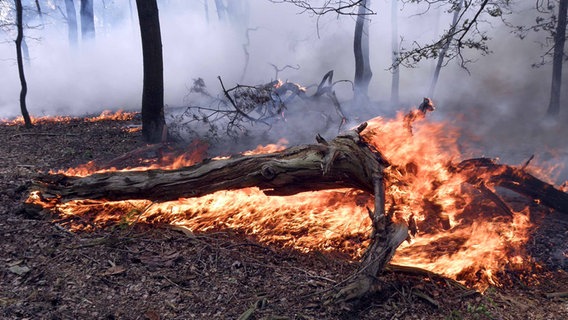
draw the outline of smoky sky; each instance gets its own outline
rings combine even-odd
[[[194,78],[202,77],[212,93],[220,92],[217,76],[221,76],[227,85],[266,83],[276,78],[275,67],[294,66],[278,73],[279,79],[296,82],[306,86],[318,83],[327,71],[334,70],[334,80],[352,79],[354,74],[353,42],[354,17],[329,14],[322,17],[313,16],[289,4],[275,4],[265,0],[248,0],[248,9],[236,18],[220,21],[213,1],[192,1],[159,1],[164,60],[165,102],[168,106],[181,106],[187,103],[187,94]],[[518,161],[533,154],[550,155],[549,150],[555,150],[554,161],[564,162],[567,153],[566,104],[561,105],[561,118],[556,122],[542,121],[547,107],[550,87],[551,67],[531,68],[544,51],[538,43],[545,41],[544,34],[535,34],[522,41],[496,18],[480,25],[490,35],[489,47],[492,53],[484,56],[474,51],[465,51],[465,57],[472,60],[467,72],[455,61],[450,61],[441,73],[434,100],[438,107],[432,118],[447,121],[464,129],[464,135],[475,136],[485,156],[501,156],[505,160]],[[27,23],[41,27],[26,30],[30,59],[25,68],[29,88],[27,102],[31,116],[98,113],[106,109],[136,110],[140,108],[142,84],[142,55],[134,0],[130,11],[129,1],[95,1],[96,39],[91,42],[81,42],[74,48],[68,44],[66,24],[57,6],[64,10],[63,1],[51,1],[44,8],[45,15],[41,24],[37,17]],[[390,99],[391,73],[389,69],[391,58],[390,0],[374,0],[371,5],[376,15],[369,16],[370,56],[373,75],[369,91],[370,98],[379,106],[372,115],[391,115],[394,111],[385,102]],[[447,7],[430,9],[426,14],[424,8],[406,4],[399,9],[399,40],[403,46],[411,46],[413,42],[425,43],[441,34],[452,19]],[[15,36],[14,30],[1,33],[4,42],[0,43],[0,119],[19,115],[19,84],[13,40]],[[401,68],[400,92],[403,109],[409,109],[421,102],[428,89],[435,61],[423,61],[414,68]],[[517,1],[517,12],[508,19],[516,23],[532,23],[535,17],[530,8],[533,2]],[[352,94],[349,84],[338,84],[337,90],[340,101],[348,101]],[[247,42],[248,65],[244,73],[246,57],[243,46]],[[358,119],[364,120],[367,115],[361,114]],[[28,12],[27,17],[31,19],[35,16]]]

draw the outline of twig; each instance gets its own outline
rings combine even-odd
[[[521,170],[525,170],[530,163],[534,158],[534,154],[532,154],[526,162],[522,165]]]
[[[490,189],[483,182],[477,185],[473,186],[476,187],[486,196],[491,200],[507,215],[513,217],[513,213],[510,207],[494,192]]]
[[[261,122],[267,125],[270,125],[264,121],[257,119],[254,118],[250,116],[241,110],[237,105],[226,89],[222,80],[220,76],[218,76],[221,86],[225,96],[238,113],[247,119],[254,122]]]
[[[568,291],[563,291],[565,292],[559,292],[547,293],[544,295],[548,298],[561,298],[568,297]]]
[[[434,299],[428,295],[422,292],[416,290],[412,290],[411,293],[416,296],[430,303],[436,307],[437,308],[441,307],[440,306],[439,302]]]

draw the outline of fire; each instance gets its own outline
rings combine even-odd
[[[30,117],[33,125],[44,123],[53,122],[69,123],[73,120],[79,120],[87,122],[94,122],[114,120],[120,120],[124,121],[133,120],[137,113],[135,112],[126,112],[122,110],[119,110],[115,112],[106,110],[97,116],[85,117],[59,116],[52,116]],[[22,116],[19,116],[12,120],[4,119],[0,121],[8,125],[24,125],[24,120]]]
[[[401,112],[395,119],[375,118],[368,122],[369,126],[363,133],[363,138],[383,153],[392,165],[386,172],[386,207],[395,215],[395,220],[409,224],[413,236],[397,250],[393,263],[424,268],[475,286],[482,289],[491,284],[500,284],[496,275],[506,267],[522,266],[529,258],[522,252],[522,245],[526,242],[531,225],[527,208],[516,208],[507,214],[492,203],[477,196],[481,192],[466,183],[466,178],[451,170],[451,164],[462,160],[459,131],[448,123],[431,121],[416,121],[409,127],[408,120]],[[308,192],[286,197],[274,196],[268,197],[254,187],[234,191],[221,191],[202,197],[159,203],[147,201],[73,201],[56,205],[55,209],[70,228],[87,230],[112,223],[127,224],[135,223],[166,224],[181,226],[192,232],[232,229],[251,236],[262,242],[305,252],[316,251],[345,254],[354,259],[359,258],[366,247],[371,227],[366,207],[372,207],[372,196],[350,189],[328,191]],[[203,144],[194,144],[190,153],[141,168],[132,168],[126,170],[146,170],[152,168],[176,168],[193,164],[204,159],[207,146]],[[283,149],[287,141],[280,141],[275,145],[259,148],[246,154],[273,152]],[[64,172],[69,175],[86,175],[94,172],[88,164],[79,171],[72,169]],[[30,197],[29,202],[42,202]]]

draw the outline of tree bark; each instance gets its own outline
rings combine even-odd
[[[40,191],[41,197],[47,199],[57,198],[61,202],[83,198],[114,200],[137,199],[145,199],[157,201],[167,201],[181,198],[196,197],[222,190],[230,190],[251,187],[258,187],[269,195],[287,195],[308,191],[350,187],[373,193],[375,188],[373,176],[388,165],[381,154],[362,140],[358,134],[365,128],[366,124],[356,130],[343,134],[328,142],[318,137],[319,144],[293,147],[277,153],[237,157],[224,160],[206,161],[200,164],[175,170],[161,170],[110,172],[95,174],[85,177],[70,177],[63,175],[48,175],[40,178],[34,182],[34,189]]]
[[[140,27],[143,56],[143,82],[142,105],[142,134],[145,141],[152,143],[163,142],[166,138],[166,132],[164,112],[164,100],[163,67],[162,44],[158,8],[156,0],[136,0]]]
[[[562,73],[564,54],[564,48],[566,37],[566,28],[567,18],[568,0],[560,0],[558,11],[558,21],[555,33],[554,40],[553,66],[551,90],[549,104],[547,112],[547,116],[552,117],[559,115],[560,109],[561,86],[562,82]]]
[[[359,5],[355,28],[354,37],[355,74],[354,81],[355,101],[361,103],[365,103],[368,99],[368,89],[370,81],[372,77],[372,73],[370,65],[369,52],[369,33],[367,11],[371,0],[363,0]]]
[[[66,14],[68,29],[68,40],[71,47],[76,47],[78,40],[78,34],[77,17],[75,5],[73,0],[65,0],[65,4]]]
[[[21,83],[20,100],[20,107],[22,115],[24,119],[25,127],[30,128],[32,127],[32,123],[26,106],[27,84],[25,77],[24,68],[22,49],[23,36],[23,9],[21,0],[15,0],[16,10],[17,37],[15,41],[16,47],[17,62],[20,82]]]
[[[82,37],[83,41],[89,41],[95,38],[94,12],[93,7],[93,0],[81,0],[80,9],[81,25],[81,29]]]

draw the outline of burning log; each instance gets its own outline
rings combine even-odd
[[[223,160],[207,160],[197,165],[173,170],[124,171],[99,173],[84,177],[72,177],[60,174],[40,177],[34,182],[33,189],[39,191],[41,197],[48,200],[56,198],[60,202],[78,199],[101,199],[110,200],[145,199],[155,201],[166,201],[201,196],[222,190],[232,190],[256,186],[268,195],[288,195],[308,191],[343,188],[356,188],[370,193],[374,192],[373,176],[389,165],[380,152],[362,140],[359,133],[365,129],[366,123],[356,129],[341,135],[328,142],[318,136],[319,144],[296,146],[277,153],[235,157]]]
[[[485,158],[476,158],[463,161],[456,166],[455,170],[469,177],[468,182],[475,186],[481,186],[486,189],[485,184],[491,184],[505,188],[528,197],[546,206],[564,213],[568,213],[568,194],[537,178],[525,171],[523,167],[519,168],[501,164],[497,164],[494,160]]]
[[[415,235],[418,230],[412,214],[409,219],[410,226],[393,222],[394,209],[385,210],[385,183],[394,184],[396,172],[408,171],[411,176],[419,173],[418,168],[408,165],[402,170],[383,170],[391,165],[378,150],[360,136],[367,124],[363,124],[354,130],[340,135],[328,142],[320,136],[316,137],[318,144],[293,147],[276,153],[234,157],[222,160],[208,160],[196,165],[173,170],[117,171],[95,174],[85,177],[72,177],[59,174],[40,177],[33,182],[33,196],[29,201],[32,207],[34,196],[43,204],[54,205],[76,199],[98,199],[115,200],[146,199],[154,201],[167,201],[201,196],[222,190],[232,190],[250,187],[257,187],[268,195],[289,195],[306,191],[343,188],[355,188],[376,196],[374,210],[369,210],[372,223],[371,241],[363,257],[359,270],[351,282],[336,294],[336,299],[344,301],[358,298],[373,290],[376,279],[393,256],[395,251],[408,236],[408,229]],[[444,166],[446,172],[461,176],[459,181],[466,181],[486,193],[495,196],[493,200],[506,212],[511,211],[500,198],[492,193],[488,186],[501,186],[527,196],[560,211],[568,212],[568,194],[561,191],[527,173],[523,169],[497,164],[487,158],[464,160],[457,165]],[[449,219],[445,219],[444,229],[451,229]],[[402,221],[398,215],[395,221]],[[424,205],[430,201],[425,198]],[[374,133],[375,137],[383,137]]]
[[[392,258],[397,248],[408,236],[408,229],[405,225],[393,222],[391,214],[385,214],[383,169],[389,165],[380,152],[363,140],[359,135],[368,125],[364,123],[356,129],[338,136],[329,142],[318,135],[318,144],[293,147],[277,153],[237,157],[223,160],[205,161],[200,164],[173,170],[126,171],[99,173],[84,177],[72,177],[59,174],[43,176],[34,181],[32,189],[36,191],[40,199],[51,204],[84,198],[114,200],[137,199],[147,199],[157,201],[174,200],[183,197],[196,197],[222,190],[230,190],[256,186],[269,195],[288,195],[306,191],[342,188],[355,188],[375,194],[375,208],[374,212],[369,209],[373,227],[370,246],[367,250],[358,273],[353,281],[340,291],[336,298],[342,300],[348,300],[360,297],[367,293],[375,279]]]

